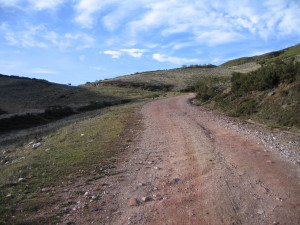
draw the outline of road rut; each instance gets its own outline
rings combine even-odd
[[[138,139],[137,143],[130,146],[131,152],[124,161],[119,163],[116,170],[121,174],[105,178],[100,182],[108,184],[101,199],[97,204],[101,209],[88,215],[80,214],[73,215],[69,218],[79,224],[175,224],[209,224],[213,225],[224,224],[300,224],[300,183],[299,164],[293,163],[277,151],[261,138],[245,131],[248,127],[244,128],[243,122],[238,129],[231,127],[231,119],[200,107],[191,105],[189,101],[194,95],[186,95],[154,101],[145,105],[142,109],[144,129]],[[129,207],[128,202],[133,198],[137,200],[137,204]],[[265,128],[263,132],[271,132]],[[147,200],[143,201],[144,196]]]

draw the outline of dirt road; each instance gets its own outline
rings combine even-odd
[[[119,174],[101,179],[90,186],[87,192],[92,193],[101,192],[99,201],[84,202],[84,195],[78,204],[88,204],[86,208],[67,215],[64,219],[64,223],[71,221],[77,224],[169,224],[209,224],[213,225],[230,224],[300,224],[300,181],[299,164],[291,162],[297,155],[296,151],[299,146],[299,138],[270,131],[266,129],[233,120],[196,106],[189,105],[188,100],[193,96],[185,95],[151,102],[142,108],[144,129],[137,141],[129,146],[130,153],[124,161],[119,163],[113,171]],[[272,146],[277,146],[289,143],[289,159]]]

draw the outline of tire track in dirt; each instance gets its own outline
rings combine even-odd
[[[124,161],[119,163],[116,170],[124,172],[119,175],[104,178],[100,181],[109,185],[98,204],[101,204],[103,210],[88,214],[84,218],[74,217],[74,221],[80,224],[173,224],[214,224],[300,224],[300,185],[299,166],[292,163],[274,150],[270,150],[267,144],[262,144],[258,138],[224,126],[229,118],[221,116],[200,107],[191,106],[188,102],[192,95],[186,95],[156,101],[146,104],[142,109],[144,128],[136,144],[132,145],[130,153]],[[129,206],[128,201],[135,197],[139,202],[137,206]],[[142,197],[150,197],[151,201],[142,201]]]

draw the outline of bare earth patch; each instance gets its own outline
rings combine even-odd
[[[300,193],[299,152],[299,137],[270,130],[220,115],[202,108],[190,105],[188,101],[193,95],[186,95],[156,101],[146,104],[142,109],[144,128],[135,140],[129,140],[127,150],[114,159],[114,165],[110,168],[105,168],[110,176],[91,180],[86,184],[80,179],[74,184],[71,192],[66,191],[65,198],[70,197],[70,202],[67,206],[67,213],[61,218],[61,224],[169,224],[300,224]],[[74,196],[74,187],[82,191]]]

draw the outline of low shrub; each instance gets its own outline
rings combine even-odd
[[[134,82],[120,81],[116,80],[114,81],[109,81],[101,82],[101,85],[105,85],[119,87],[132,88],[145,90],[152,91],[163,91],[167,92],[173,90],[174,86],[175,85],[170,84],[156,83],[138,82]]]
[[[290,83],[296,81],[300,81],[300,62],[295,62],[292,58],[286,62],[279,60],[270,64],[264,66],[257,70],[249,73],[244,74],[240,73],[233,73],[231,80],[232,84],[232,88],[231,91],[234,95],[241,96],[251,91],[257,91],[255,90],[261,91],[277,87],[281,83]]]
[[[197,98],[205,102],[219,95],[226,89],[227,89],[230,84],[229,83],[229,78],[227,77],[209,77],[201,80],[195,85],[194,89],[196,90],[197,94]]]
[[[250,118],[272,126],[287,127],[292,127],[296,129],[300,128],[300,119],[299,115],[300,111],[300,63],[293,59],[286,60],[274,60],[267,65],[263,65],[260,69],[249,73],[233,73],[231,79],[226,81],[219,78],[207,78],[200,81],[188,90],[194,89],[197,93],[197,98],[211,108],[218,108],[222,110],[228,115],[238,117]]]
[[[60,119],[73,115],[79,112],[79,113],[94,110],[116,105],[124,104],[132,101],[128,99],[121,99],[123,100],[114,101],[92,102],[88,106],[83,106],[77,109],[78,112],[76,112],[71,108],[67,106],[52,106],[46,109],[44,113],[35,114],[29,113],[22,115],[17,115],[7,118],[0,119],[0,133],[4,133],[9,131],[29,128],[46,124],[54,121]]]
[[[236,110],[236,114],[243,115],[249,115],[254,113],[257,112],[257,102],[253,99],[245,99],[244,101],[239,104],[235,105],[237,106]]]
[[[160,97],[160,95],[156,93],[152,93],[154,94],[150,94],[145,97],[148,98],[152,98],[152,99]]]

